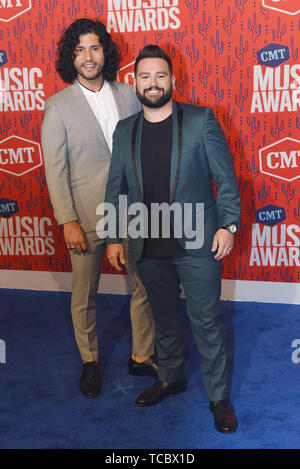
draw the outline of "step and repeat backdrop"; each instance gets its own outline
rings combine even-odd
[[[118,81],[133,84],[133,62],[142,47],[149,43],[157,44],[167,51],[173,62],[177,85],[175,96],[177,100],[212,107],[225,133],[231,150],[240,189],[242,205],[242,223],[240,232],[236,236],[236,250],[223,263],[223,279],[296,284],[300,281],[299,256],[300,222],[300,56],[300,0],[34,0],[0,0],[0,267],[2,271],[71,272],[70,260],[61,232],[55,221],[46,184],[40,136],[45,100],[66,86],[55,72],[56,43],[64,30],[72,21],[82,17],[98,19],[104,23],[121,50],[122,62],[118,77]],[[103,267],[103,273],[112,273],[106,260]]]

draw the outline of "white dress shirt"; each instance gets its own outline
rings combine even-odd
[[[112,136],[119,118],[118,112],[111,88],[108,82],[104,81],[102,88],[97,92],[92,91],[82,85],[78,82],[79,85],[83,92],[95,115],[100,125],[108,146],[112,153]]]

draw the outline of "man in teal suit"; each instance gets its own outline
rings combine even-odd
[[[149,406],[157,404],[168,395],[183,392],[186,386],[184,374],[184,345],[180,309],[180,283],[184,289],[188,314],[197,346],[201,355],[204,382],[210,401],[209,407],[214,416],[216,430],[225,433],[235,432],[237,421],[229,397],[227,354],[220,318],[221,271],[220,260],[232,251],[234,244],[234,234],[239,227],[240,219],[240,201],[238,187],[230,154],[224,134],[211,109],[177,102],[171,99],[175,84],[171,60],[160,47],[148,45],[140,53],[135,64],[135,91],[143,106],[143,111],[119,122],[115,130],[112,158],[106,192],[106,202],[113,204],[118,211],[119,195],[128,194],[132,203],[140,203],[148,217],[144,221],[148,230],[138,237],[134,233],[130,240],[134,257],[137,262],[139,273],[146,288],[155,320],[159,380],[137,398],[136,405]],[[107,237],[109,263],[118,269],[125,262],[121,241],[122,235],[117,230],[117,237]],[[154,218],[152,209],[162,204],[170,206],[169,217]],[[218,194],[216,200],[212,180],[216,181]]]

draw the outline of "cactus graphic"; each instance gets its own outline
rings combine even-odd
[[[244,8],[245,2],[246,4],[248,0],[235,0],[235,3],[236,7],[240,12],[243,17],[244,15]]]
[[[253,18],[253,22],[251,22],[251,19],[248,19],[247,24],[248,29],[252,32],[252,37],[254,44],[256,40],[261,34],[261,24],[258,24],[257,21],[257,15],[258,14],[254,13]]]
[[[220,6],[223,2],[225,0],[215,0],[215,9],[218,10]]]
[[[15,177],[14,182],[14,184],[18,191],[19,195],[19,199],[22,199],[23,194],[26,192],[26,183],[23,183],[21,179],[22,178],[16,179]]]
[[[241,196],[241,200],[243,198],[243,194],[246,190],[248,186],[248,184],[246,180],[243,180],[243,179],[242,175],[239,175],[238,181],[239,191]]]
[[[245,54],[248,50],[249,44],[247,40],[244,45],[243,41],[243,37],[241,34],[238,48],[236,45],[235,50],[235,55],[236,57],[239,61],[241,65],[244,63],[244,56]]]
[[[281,40],[282,36],[286,33],[286,24],[285,22],[283,26],[281,26],[281,19],[282,18],[278,17],[277,22],[277,28],[272,30],[272,35],[274,40],[282,41]]]
[[[235,94],[235,102],[242,113],[243,109],[243,105],[244,101],[248,98],[248,89],[245,89],[244,93],[243,91],[243,87],[242,83],[240,83],[239,88],[239,95]]]
[[[227,111],[224,115],[223,113],[223,123],[227,128],[229,132],[231,129],[231,124],[234,119],[235,119],[236,115],[236,110],[234,107],[231,113],[231,105],[229,102],[227,105]]]
[[[181,50],[183,45],[183,40],[187,35],[187,27],[186,25],[183,31],[174,32],[174,40],[177,45]]]
[[[10,59],[10,63],[12,64],[15,64],[16,62],[16,53],[12,51],[11,41],[9,41],[8,44],[8,55]]]
[[[32,214],[34,213],[35,207],[39,206],[38,205],[38,200],[36,195],[34,199],[33,200],[32,192],[30,192],[29,203],[27,200],[26,204],[27,210]]]
[[[275,120],[275,126],[272,125],[271,128],[271,134],[274,138],[275,140],[279,140],[280,133],[284,128],[284,122],[282,119],[279,126],[279,117],[277,113]]]
[[[185,73],[183,78],[183,70],[180,66],[179,70],[178,77],[176,81],[176,89],[179,91],[180,95],[183,95],[183,90],[184,86],[188,83],[188,75],[186,74]]]
[[[118,47],[119,50],[123,59],[128,53],[128,44],[125,43],[124,38],[122,35],[121,38],[116,38],[115,42],[117,43]]]
[[[255,155],[252,155],[252,161],[251,165],[249,161],[246,162],[246,167],[248,171],[249,171],[251,176],[251,179],[252,185],[257,177],[258,177],[259,173],[259,169],[256,164],[255,157]]]
[[[293,209],[293,213],[294,217],[299,221],[300,224],[300,196],[298,199],[298,204],[297,208],[295,208]]]
[[[231,84],[231,77],[233,73],[236,69],[236,64],[235,60],[231,66],[231,57],[229,54],[227,57],[227,64],[226,68],[225,65],[222,70],[223,70],[223,74],[224,78],[228,81],[228,84]]]
[[[280,270],[280,277],[283,282],[293,282],[293,274],[289,275],[289,271],[288,269],[284,270],[286,271]]]
[[[286,201],[286,205],[289,205],[292,200],[294,199],[295,195],[295,189],[292,189],[291,191],[291,187],[290,183],[284,184],[286,183],[282,183],[281,188],[282,193],[285,195]]]
[[[217,106],[223,100],[224,96],[224,89],[220,90],[219,78],[218,77],[216,81],[216,85],[214,88],[214,85],[211,85],[211,92],[215,97],[215,105]]]
[[[23,21],[21,25],[20,21],[18,17],[17,21],[17,25],[13,27],[13,32],[16,39],[18,40],[19,44],[23,43],[22,42],[22,34],[25,30],[25,22]]]
[[[257,117],[253,116],[251,119],[248,115],[247,117],[247,123],[249,127],[250,125],[251,131],[251,138],[253,139],[258,131],[259,131],[260,127],[260,121],[255,118]]]
[[[251,201],[251,206],[248,204],[246,204],[246,214],[249,216],[250,220],[253,220],[253,215],[255,207],[254,200]]]
[[[78,13],[79,13],[80,9],[80,4],[78,1],[75,7],[75,0],[72,0],[71,5],[71,7],[68,7],[68,15],[69,17],[72,21],[73,22],[75,21]]]
[[[192,91],[191,95],[189,92],[187,95],[187,101],[191,104],[200,106],[200,98],[198,97],[196,97],[195,88],[195,86],[192,86]]]
[[[215,57],[217,60],[219,56],[224,50],[224,41],[221,41],[220,43],[219,34],[219,30],[217,30],[216,33],[216,38],[214,41],[214,37],[211,37],[211,41],[210,42],[212,46],[215,50]]]
[[[211,27],[212,23],[211,17],[209,16],[207,20],[206,17],[206,12],[204,9],[202,16],[202,22],[199,22],[198,25],[198,31],[199,33],[203,38],[205,42],[207,39],[207,32],[209,27]]]
[[[205,58],[203,61],[203,63],[202,70],[199,70],[198,74],[200,82],[202,82],[205,88],[207,87],[207,82],[208,78],[212,73],[212,67],[210,64],[207,68],[207,62]]]
[[[50,0],[47,2],[45,2],[45,9],[46,13],[50,16],[52,22],[54,19],[54,11],[57,6],[57,0]]]
[[[26,113],[25,113],[23,117],[21,115],[20,120],[21,126],[24,128],[26,133],[28,133],[28,128],[30,121],[31,123],[32,118],[32,114]]]
[[[299,59],[298,58],[298,48],[295,49],[295,45],[294,38],[292,35],[290,42],[291,46],[291,57],[295,60]]]
[[[195,48],[195,41],[193,38],[191,41],[191,46],[188,44],[186,47],[186,52],[187,54],[190,58],[191,67],[194,68],[195,63],[197,63],[199,59],[199,50]]]
[[[32,33],[31,35],[30,33],[30,40],[25,39],[25,44],[26,48],[30,53],[31,61],[33,62],[38,53],[38,48],[37,44],[34,44],[33,37]]]
[[[103,14],[103,4],[98,0],[90,0],[90,5],[93,10],[94,10],[96,18],[97,17],[101,17]]]
[[[263,180],[262,185],[262,189],[260,190],[258,190],[257,195],[258,199],[262,204],[266,203],[266,202],[269,197],[271,193],[271,187],[270,185],[266,186],[266,184],[265,180]]]
[[[243,157],[243,151],[244,147],[248,144],[248,137],[247,135],[243,138],[242,130],[239,131],[239,136],[238,140],[235,141],[235,148],[236,152],[240,155],[240,159],[244,158]]]
[[[8,118],[8,121],[4,112],[2,115],[2,124],[0,124],[0,132],[5,138],[7,135],[8,130],[11,128],[11,122]]]
[[[227,18],[223,18],[223,29],[228,32],[228,36],[231,36],[231,32],[232,26],[236,21],[236,15],[235,11],[231,17],[231,11],[230,6],[228,6],[227,11]]]
[[[43,168],[39,168],[39,170],[36,170],[35,173],[35,178],[38,183],[39,183],[40,191],[41,192],[43,192],[46,187],[47,187],[46,178],[42,169]]]
[[[47,19],[45,16],[44,20],[43,20],[41,12],[39,12],[38,18],[38,22],[35,23],[35,29],[37,33],[43,41],[44,37],[44,29],[46,28],[47,24]]]
[[[199,10],[199,1],[197,0],[185,0],[185,4],[187,5],[190,10],[190,14],[192,20],[193,19],[195,15]]]
[[[238,269],[236,270],[234,270],[234,275],[235,279],[243,279],[247,273],[247,269],[245,265],[242,269],[242,263],[240,260],[238,263]]]

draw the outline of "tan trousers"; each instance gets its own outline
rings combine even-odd
[[[78,346],[81,357],[83,361],[94,361],[98,359],[98,342],[96,328],[96,299],[101,273],[101,267],[106,245],[104,241],[98,238],[97,233],[86,233],[88,248],[86,252],[74,252],[70,251],[72,266],[72,289],[71,310],[76,342]],[[127,238],[123,243],[126,262],[125,266],[127,271],[132,288],[132,294],[130,308],[130,312],[132,331],[132,352],[143,357],[154,353],[154,343],[155,339],[154,324],[150,307],[145,289],[143,284],[138,276],[136,265],[130,254],[129,244]]]

